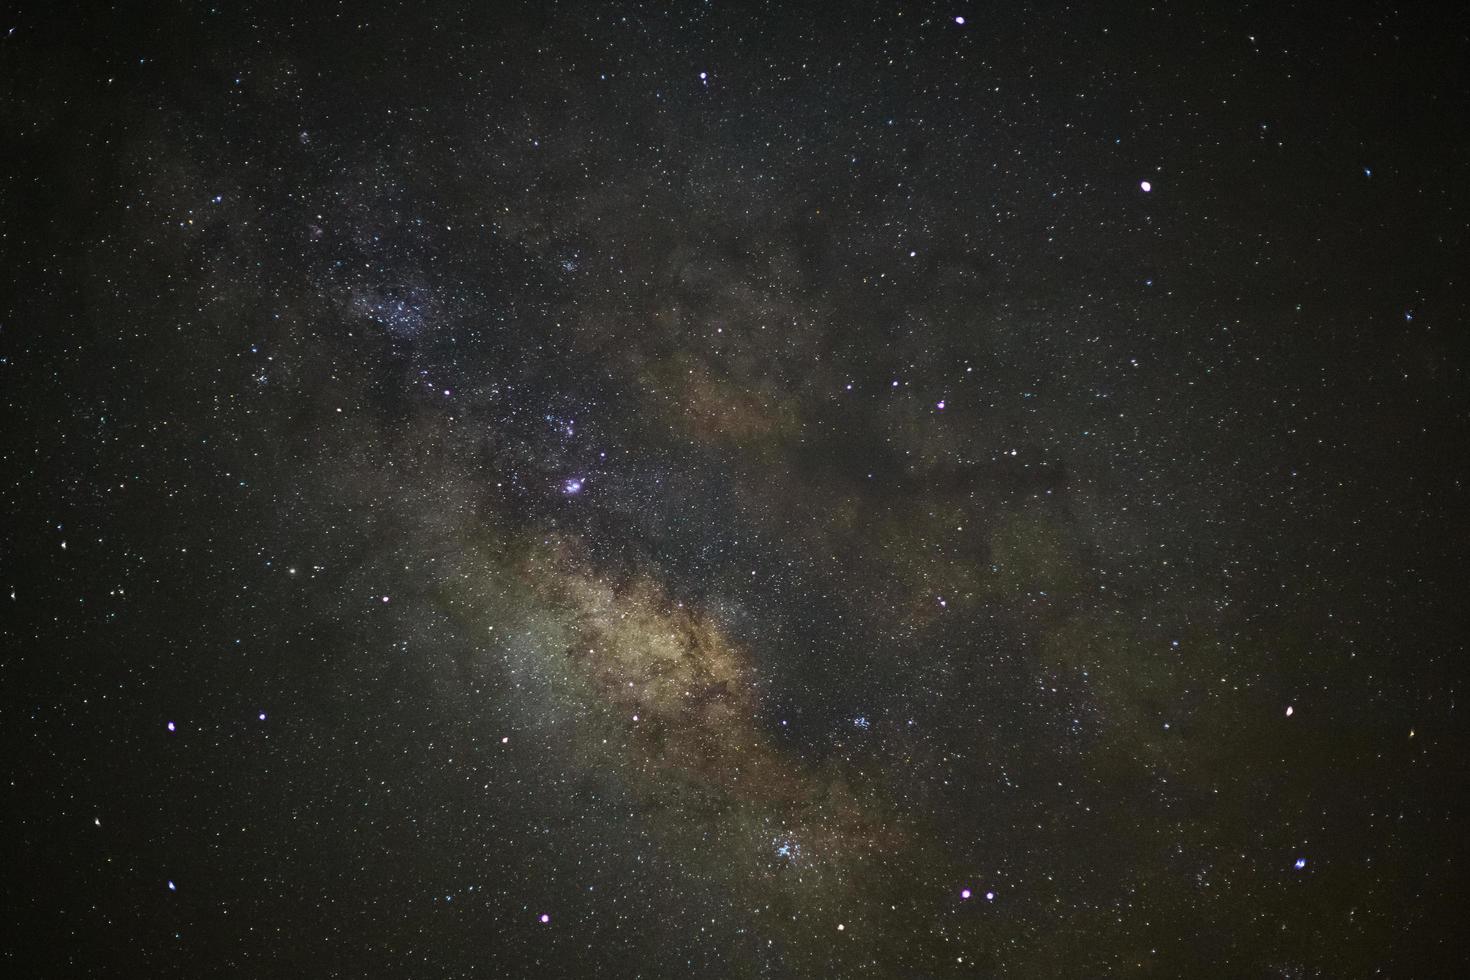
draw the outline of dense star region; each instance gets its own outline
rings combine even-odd
[[[0,971],[10,976],[669,978],[1452,976],[1467,968],[1463,582],[1470,244],[1470,26],[1401,9],[1197,4],[416,3],[28,4],[0,23],[0,377],[4,377],[3,816],[8,852]]]

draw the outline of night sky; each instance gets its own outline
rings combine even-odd
[[[683,3],[171,3],[24,5],[0,27],[0,376],[4,396],[0,815],[5,857],[0,967],[8,976],[805,978],[1449,976],[1467,965],[1466,503],[1470,415],[1470,17],[1433,21],[1419,5]]]

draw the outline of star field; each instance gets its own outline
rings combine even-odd
[[[4,379],[4,824],[10,849],[0,963],[15,976],[643,977],[1451,976],[1462,970],[1466,776],[1459,568],[1466,553],[1468,24],[1386,6],[1359,13],[1283,6],[425,3],[25,6],[0,27],[7,151],[0,172],[0,374]]]

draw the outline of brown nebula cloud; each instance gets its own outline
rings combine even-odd
[[[767,382],[753,382],[724,377],[703,360],[685,355],[677,355],[650,365],[642,374],[642,383],[660,414],[674,430],[706,442],[746,445],[760,441],[790,439],[797,432],[799,415],[795,401]]]
[[[592,570],[569,540],[550,540],[524,557],[517,574],[539,603],[564,624],[565,649],[546,653],[558,660],[554,673],[574,712],[583,716],[587,763],[612,767],[633,793],[672,852],[749,897],[753,906],[783,911],[783,920],[808,926],[812,908],[845,920],[844,934],[860,920],[860,908],[874,905],[865,868],[881,862],[890,867],[917,851],[912,830],[876,787],[837,760],[811,761],[779,743],[763,722],[760,690],[749,655],[706,614],[677,601],[646,574],[616,583]]]
[[[734,808],[757,808],[784,819],[840,816],[840,830],[852,840],[893,843],[875,814],[864,814],[858,805],[837,806],[836,774],[803,761],[781,747],[765,732],[757,679],[746,652],[730,640],[709,616],[672,598],[646,574],[615,584],[575,558],[574,545],[563,540],[526,558],[523,571],[537,596],[561,613],[570,625],[565,672],[596,710],[625,732],[627,749],[635,763],[640,789],[668,804],[677,798],[717,813]]]

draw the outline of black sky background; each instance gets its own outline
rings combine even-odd
[[[3,698],[7,959],[30,976],[1438,976],[1463,968],[1465,725],[1462,703],[1467,219],[1467,23],[1392,7],[1123,5],[158,5],[23,8],[3,24],[0,369],[6,373]]]

